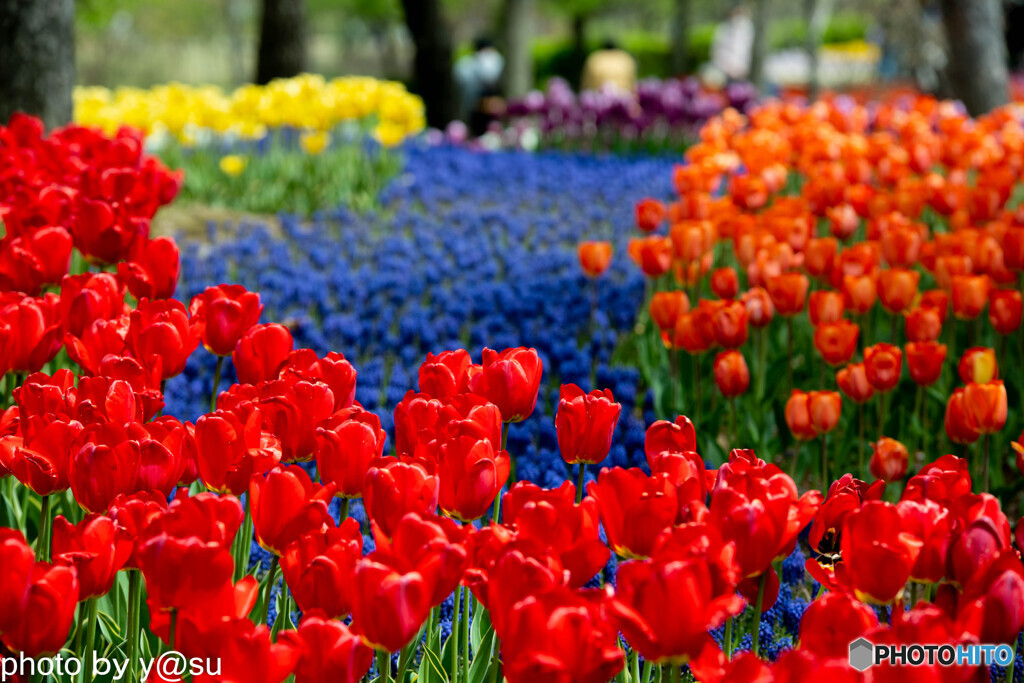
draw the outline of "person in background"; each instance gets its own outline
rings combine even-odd
[[[584,64],[581,82],[581,90],[597,90],[610,88],[626,92],[633,92],[635,88],[637,75],[637,67],[636,62],[630,54],[616,45],[613,41],[607,40],[600,49],[593,52],[588,56]]]
[[[715,28],[711,49],[711,64],[728,81],[745,81],[749,76],[754,36],[754,27],[746,7],[740,5],[731,11],[728,19]]]
[[[474,51],[461,57],[454,63],[454,78],[458,89],[459,99],[459,118],[467,123],[475,136],[485,132],[488,124],[501,111],[500,84],[505,64],[504,58],[488,37],[480,37],[474,42]]]

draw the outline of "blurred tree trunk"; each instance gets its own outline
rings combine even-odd
[[[765,84],[764,69],[767,51],[768,5],[769,0],[755,0],[754,5],[753,18],[754,34],[751,54],[750,81],[756,87],[758,91],[763,93]]]
[[[256,80],[257,84],[265,84],[276,78],[288,78],[302,73],[306,68],[307,31],[306,26],[304,0],[263,0]]]
[[[72,120],[72,91],[75,79],[74,34],[75,13],[73,0],[0,0],[0,114],[0,123],[6,124],[12,114],[21,111],[41,117],[48,128],[66,124]]]
[[[999,0],[942,0],[943,19],[950,48],[948,75],[954,96],[962,100],[970,113],[975,116],[986,113],[1008,101],[1008,80],[1007,57],[1004,37],[1002,8]]]
[[[414,70],[415,89],[424,100],[428,124],[437,128],[443,128],[456,117],[457,107],[456,95],[452,72],[452,44],[451,33],[444,19],[440,0],[402,0],[405,13],[406,24],[415,45]]]
[[[522,97],[533,86],[533,62],[530,38],[532,34],[534,0],[506,0],[504,16],[504,38],[506,54],[506,95],[511,98]]]
[[[672,29],[671,71],[672,75],[681,75],[687,72],[689,65],[690,32],[692,19],[692,0],[675,0]]]

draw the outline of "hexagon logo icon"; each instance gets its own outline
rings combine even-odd
[[[849,663],[855,669],[861,672],[865,671],[873,665],[873,644],[865,638],[861,637],[851,643],[849,647]]]

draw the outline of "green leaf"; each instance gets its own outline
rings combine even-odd
[[[474,601],[474,616],[471,627],[471,636],[472,650],[474,653],[479,651],[483,640],[486,635],[491,629],[491,620],[488,611],[478,602]]]
[[[488,680],[489,669],[492,656],[492,649],[494,645],[494,632],[493,628],[489,627],[479,643],[479,647],[474,648],[476,654],[470,666],[468,683],[483,683]]]
[[[440,626],[435,632],[429,635],[423,649],[421,661],[417,676],[417,683],[448,683],[449,677],[437,651],[440,635]]]

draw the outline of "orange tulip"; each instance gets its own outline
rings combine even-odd
[[[746,342],[748,334],[748,316],[747,309],[741,301],[719,301],[712,308],[712,315],[714,334],[714,338],[717,344],[726,348],[738,348]]]
[[[678,316],[674,332],[673,347],[682,348],[691,354],[701,353],[710,349],[714,340],[706,336],[697,324],[695,312],[684,312]]]
[[[739,288],[739,281],[737,273],[733,267],[729,266],[716,269],[712,272],[710,280],[711,287],[716,296],[722,299],[733,299],[737,296]]]
[[[765,289],[760,287],[754,287],[747,290],[743,295],[741,300],[746,307],[748,312],[748,323],[756,328],[762,328],[768,325],[774,317],[775,310],[771,297]]]
[[[830,290],[821,290],[810,293],[808,307],[809,315],[812,325],[817,325],[837,322],[842,318],[845,308],[844,298],[840,293]]]
[[[610,242],[599,241],[581,242],[578,248],[579,261],[585,274],[590,277],[597,277],[604,273],[610,265],[612,256],[612,246]]]
[[[1008,411],[1006,390],[1002,380],[997,379],[984,383],[968,383],[964,389],[963,406],[970,421],[981,434],[989,434],[998,432],[1005,426]]]
[[[827,281],[830,276],[838,249],[838,243],[834,237],[810,239],[804,251],[804,268],[810,276]]]
[[[730,398],[742,395],[747,391],[750,381],[749,370],[744,357],[740,351],[732,349],[721,352],[717,355],[714,362],[714,377],[716,384],[724,397]]]
[[[799,389],[794,389],[785,406],[785,418],[788,426],[796,439],[803,440],[813,439],[818,435],[811,421],[809,394]]]
[[[943,289],[936,289],[923,292],[921,297],[920,304],[923,307],[928,307],[934,309],[940,316],[940,323],[944,325],[949,309],[949,295]]]
[[[825,434],[833,430],[838,424],[841,414],[842,400],[838,391],[811,391],[808,396],[809,408],[811,424],[817,434]]]
[[[966,350],[962,355],[958,365],[958,373],[961,380],[965,383],[986,383],[999,377],[999,372],[996,355],[994,349],[983,347],[974,347]]]
[[[948,399],[944,418],[946,434],[952,442],[960,444],[971,444],[978,440],[981,434],[967,413],[965,405],[965,391],[964,387],[957,387]]]
[[[883,256],[888,264],[894,268],[909,268],[914,266],[918,261],[922,243],[922,231],[906,225],[897,225],[889,228],[881,237],[881,245]]]
[[[847,366],[837,372],[836,378],[838,386],[845,395],[856,403],[863,404],[870,400],[874,395],[875,391],[868,379],[864,363],[855,363]]]
[[[883,437],[873,444],[873,454],[870,461],[869,466],[872,475],[888,484],[901,480],[906,473],[908,464],[908,450],[902,443],[892,438]]]
[[[804,309],[809,283],[808,278],[801,273],[789,272],[774,276],[767,281],[767,290],[777,312],[784,317],[796,316]]]
[[[707,221],[688,221],[674,225],[670,230],[670,238],[672,243],[674,258],[682,264],[689,264],[700,260],[702,256],[711,246],[710,242],[712,237],[710,225]]]
[[[845,364],[851,359],[857,348],[857,341],[860,329],[858,325],[846,320],[841,320],[834,323],[824,323],[816,327],[814,333],[814,343],[815,347],[827,363],[834,366]]]
[[[1018,272],[1024,269],[1024,227],[1011,227],[1003,234],[1002,243],[1005,267],[1013,271]]]
[[[945,344],[940,344],[934,341],[924,341],[922,342],[910,342],[906,344],[904,349],[910,376],[915,383],[920,386],[928,386],[936,382],[940,377],[947,353],[947,348]]]
[[[900,313],[908,308],[917,296],[920,273],[912,270],[894,268],[883,270],[879,273],[878,294],[883,307],[892,314]]]
[[[657,229],[664,220],[666,214],[666,210],[663,203],[653,198],[644,198],[637,202],[635,206],[635,219],[637,227],[644,232],[651,232]]]
[[[997,333],[1007,335],[1015,332],[1020,328],[1024,314],[1024,303],[1020,292],[1013,290],[991,290],[989,298],[989,308],[988,315],[990,323]]]
[[[936,341],[942,332],[942,321],[940,313],[936,308],[929,306],[919,306],[909,311],[904,313],[905,321],[905,333],[908,340],[914,342]]]
[[[846,307],[853,312],[862,315],[868,313],[874,305],[878,297],[876,273],[872,273],[862,275],[845,275],[843,281],[843,291]]]
[[[902,352],[899,347],[886,343],[879,343],[864,349],[864,362],[868,380],[875,390],[884,393],[894,389],[899,382],[902,366]]]
[[[840,239],[845,240],[853,235],[860,223],[860,219],[854,207],[847,203],[843,203],[826,209],[826,214],[829,220],[829,226],[831,234]]]
[[[672,244],[670,238],[655,235],[644,238],[635,238],[630,240],[628,249],[631,259],[640,267],[644,274],[650,277],[659,277],[668,271],[672,262]]]
[[[649,310],[652,319],[662,332],[673,331],[679,315],[688,311],[690,306],[687,294],[681,290],[657,292],[651,298]]]
[[[952,303],[954,314],[961,319],[974,319],[984,310],[989,296],[990,280],[987,275],[959,275],[952,278]]]

